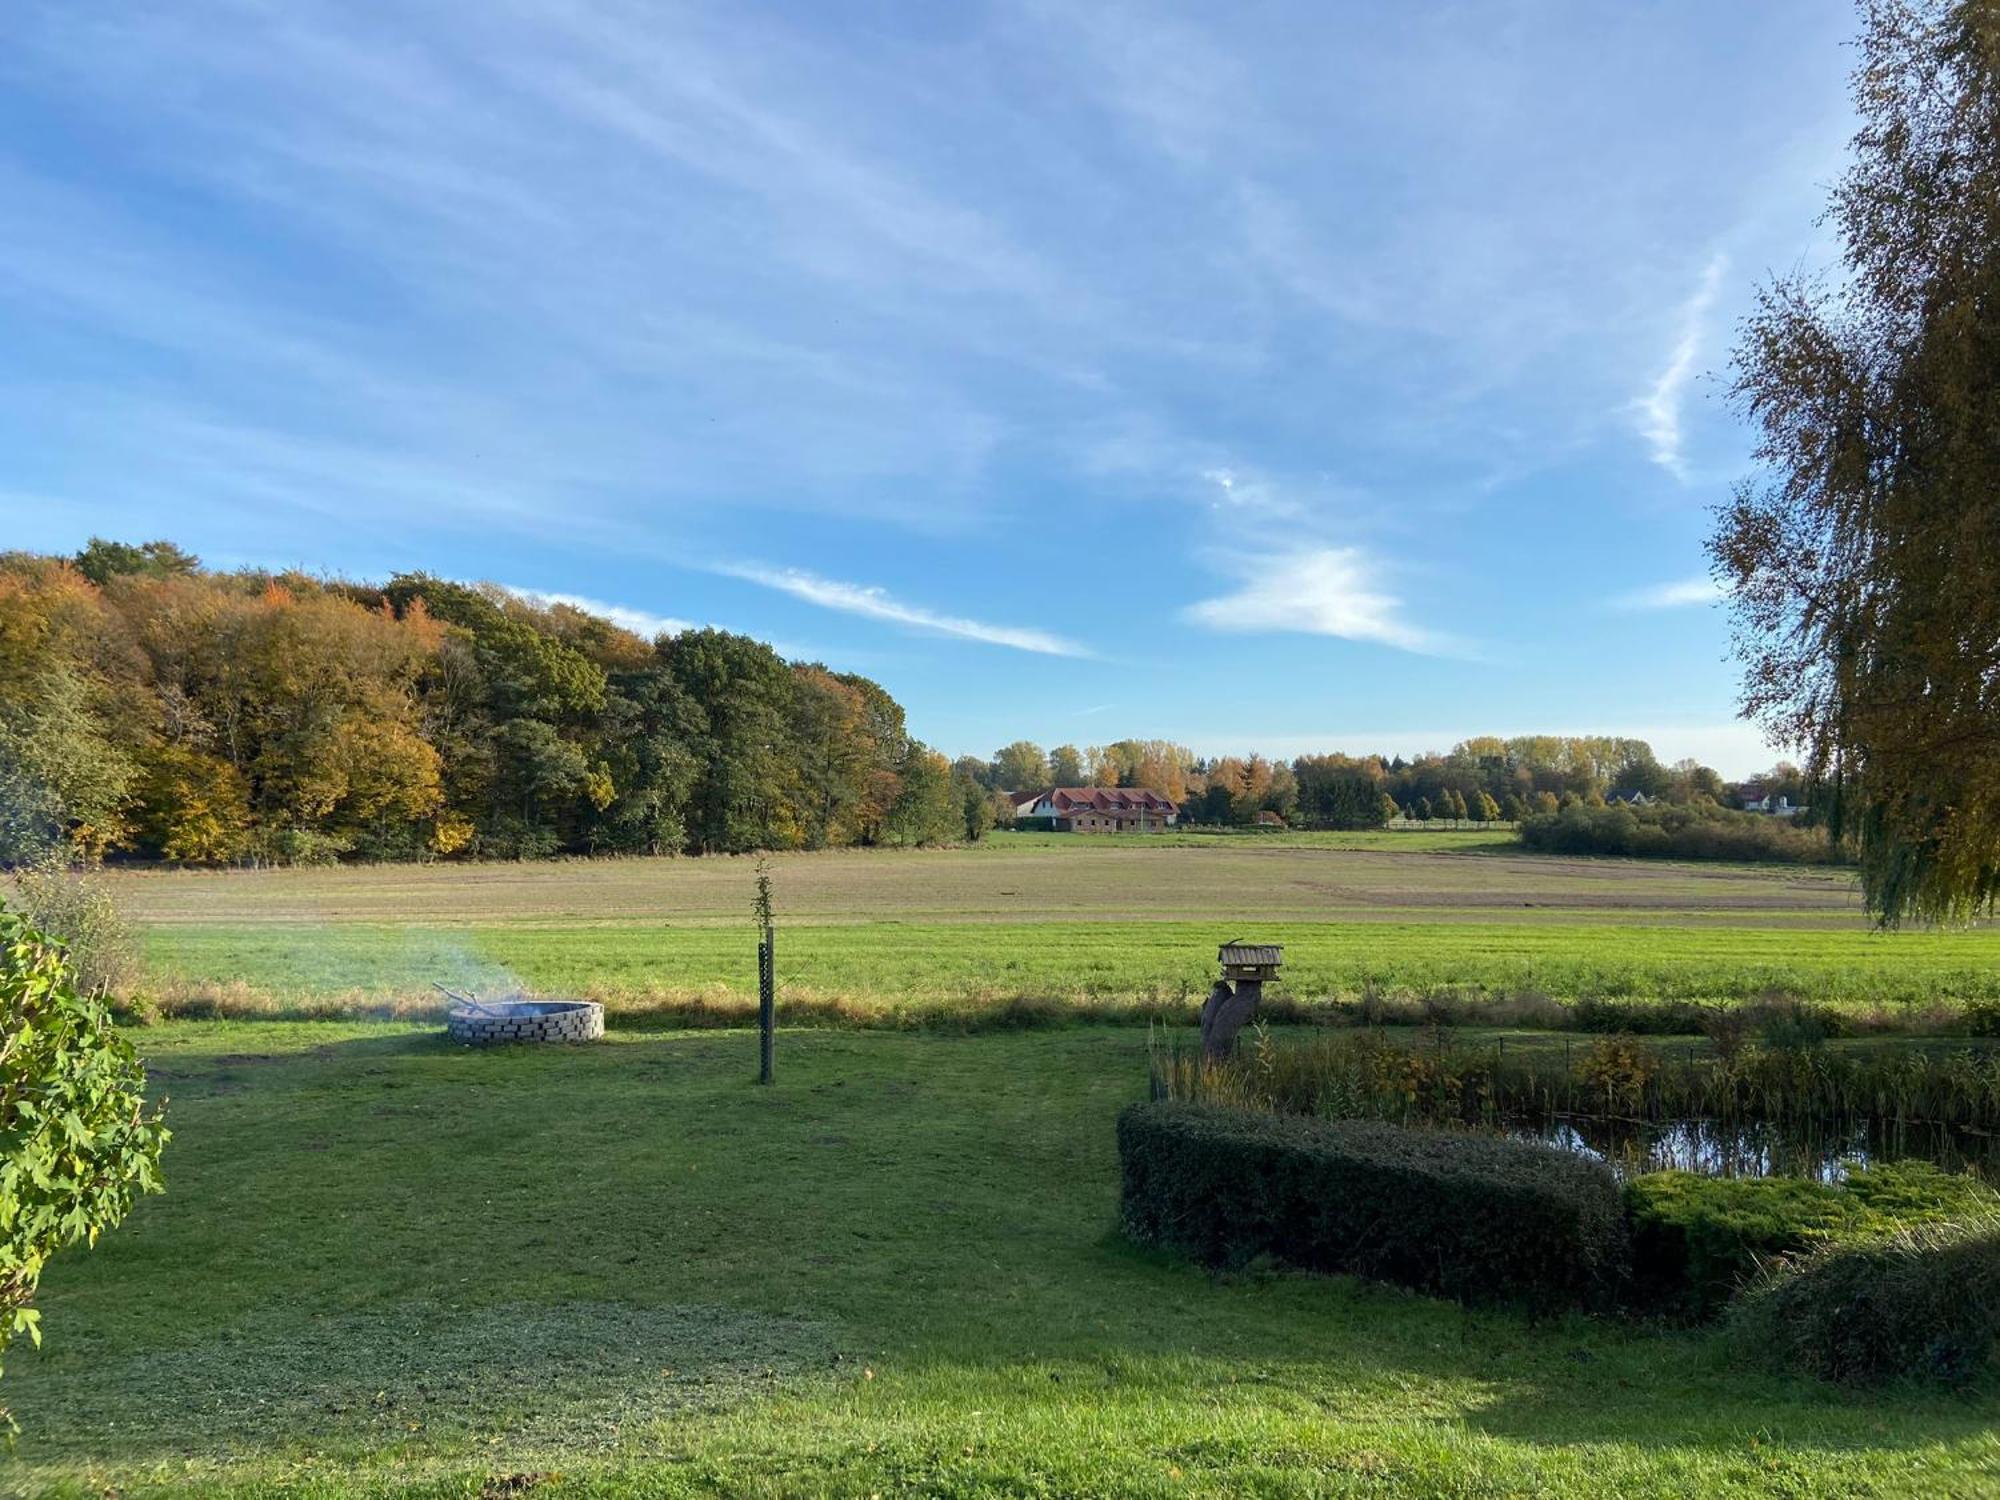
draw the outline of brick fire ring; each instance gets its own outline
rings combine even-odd
[[[602,1039],[604,1028],[602,1004],[586,1001],[506,1001],[481,1003],[478,1007],[454,1006],[447,1013],[448,1034],[453,1041],[468,1047],[532,1043],[579,1043]]]

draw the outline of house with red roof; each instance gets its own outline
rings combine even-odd
[[[1093,787],[1085,788],[1060,788],[1014,794],[1017,818],[1048,818],[1056,831],[1093,832],[1160,831],[1175,824],[1179,808],[1170,800],[1148,788]]]

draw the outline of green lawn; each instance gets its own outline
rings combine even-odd
[[[45,1279],[46,1352],[17,1351],[3,1386],[25,1430],[8,1488],[130,1494],[195,1483],[250,1492],[517,1494],[541,1474],[545,1494],[1446,1495],[1991,1495],[2000,1476],[2000,1393],[1853,1395],[1731,1372],[1705,1340],[1579,1320],[1536,1325],[1340,1280],[1268,1275],[1221,1280],[1130,1249],[1116,1237],[1113,1115],[1143,1084],[1144,1033],[1102,1028],[980,1036],[820,1031],[785,1035],[777,1088],[749,1084],[754,1042],[744,1033],[626,1033],[592,1049],[475,1054],[399,1025],[174,1023],[137,1034],[172,1109],[167,1189],[92,1252],[60,1256]]]

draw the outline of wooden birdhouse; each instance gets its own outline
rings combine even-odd
[[[1275,978],[1283,957],[1281,944],[1250,944],[1234,941],[1220,945],[1218,952],[1223,977],[1214,984],[1200,1015],[1204,1052],[1210,1059],[1224,1059],[1233,1052],[1238,1031],[1253,1015],[1260,1000],[1263,984]]]
[[[1233,981],[1267,982],[1274,980],[1282,961],[1282,944],[1252,944],[1233,941],[1219,946],[1218,957],[1224,978]]]

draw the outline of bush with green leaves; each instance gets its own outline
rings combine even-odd
[[[1521,1303],[1538,1308],[1608,1301],[1625,1271],[1626,1232],[1617,1180],[1603,1164],[1567,1152],[1493,1136],[1414,1130],[1374,1120],[1301,1118],[1161,1101],[1132,1105],[1119,1117],[1123,1225],[1132,1238],[1183,1252],[1208,1265],[1236,1267],[1266,1256],[1303,1268],[1357,1274],[1473,1302]]]
[[[0,905],[0,1354],[21,1333],[40,1343],[39,1313],[30,1305],[48,1257],[67,1246],[91,1243],[126,1216],[138,1194],[160,1191],[159,1157],[168,1137],[159,1110],[147,1108],[144,1071],[130,1043],[117,1034],[102,999],[77,992],[64,946]]]
[[[1844,857],[1821,830],[1796,826],[1787,820],[1708,805],[1689,804],[1645,807],[1575,805],[1553,812],[1532,815],[1520,821],[1518,836],[1524,847],[1550,853],[1707,860],[1825,863]]]
[[[1804,1256],[1774,1263],[1733,1308],[1726,1330],[1739,1357],[1747,1363],[1855,1384],[1912,1379],[1955,1385],[1972,1381],[1991,1367],[2000,1337],[2000,1215],[1988,1210],[1956,1220],[1919,1224],[1851,1242],[1835,1242]]]
[[[1840,1185],[1794,1177],[1716,1178],[1683,1171],[1654,1172],[1631,1180],[1625,1192],[1633,1246],[1632,1302],[1637,1310],[1696,1321],[1713,1317],[1762,1270],[1781,1258],[1817,1248],[1981,1212],[2000,1213],[2000,1195],[1975,1179],[1947,1173],[1928,1163],[1909,1161],[1855,1171]]]

